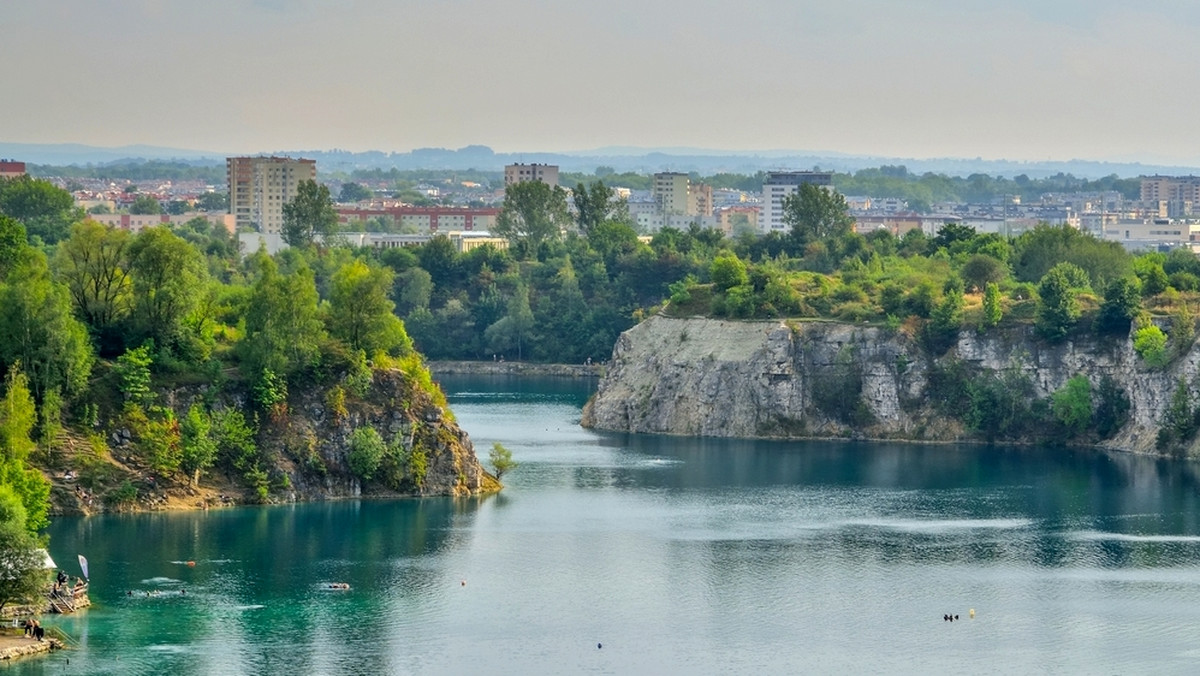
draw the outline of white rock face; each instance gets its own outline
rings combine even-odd
[[[819,321],[742,321],[654,316],[621,335],[597,394],[584,410],[583,425],[602,429],[643,433],[737,437],[845,436],[916,439],[952,439],[962,432],[956,423],[939,418],[928,404],[926,388],[931,367],[955,358],[985,371],[1002,372],[1015,369],[1029,377],[1039,398],[1051,394],[1077,374],[1085,374],[1095,386],[1107,374],[1124,387],[1131,403],[1130,422],[1105,446],[1137,452],[1153,452],[1158,423],[1180,378],[1194,385],[1200,354],[1195,348],[1163,370],[1148,370],[1137,357],[1128,338],[1089,338],[1052,345],[1035,339],[1029,329],[987,333],[961,332],[955,346],[938,358],[929,357],[917,342],[900,332],[880,328]],[[851,368],[861,379],[861,400],[870,413],[870,423],[854,427],[814,402],[814,391],[825,386]]]

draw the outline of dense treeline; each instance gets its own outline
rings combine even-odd
[[[226,168],[224,163],[204,160],[194,162],[163,160],[125,160],[101,164],[73,165],[47,165],[31,164],[27,166],[28,173],[35,178],[57,177],[69,179],[95,179],[144,181],[159,180],[182,181],[203,181],[212,185],[223,185],[226,181]]]
[[[66,192],[38,179],[0,180],[0,512],[0,547],[3,560],[23,561],[46,523],[48,483],[34,467],[77,469],[79,488],[115,506],[136,499],[140,486],[192,482],[213,468],[242,483],[262,500],[287,483],[278,461],[257,444],[259,427],[287,417],[288,388],[330,387],[343,393],[336,404],[362,390],[372,367],[396,367],[437,396],[389,297],[394,288],[393,271],[346,249],[292,248],[274,259],[261,252],[241,257],[230,234],[199,218],[174,231],[159,226],[134,234],[84,219]],[[208,393],[185,410],[175,410],[155,393],[183,385],[196,386]],[[28,577],[0,578],[0,603],[29,595]],[[292,210],[290,220],[310,216],[310,211]],[[123,474],[113,459],[136,472]],[[309,192],[328,201],[328,191]],[[297,233],[313,230],[290,223]],[[222,398],[230,390],[244,394]]]

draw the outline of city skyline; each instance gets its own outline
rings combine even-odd
[[[498,4],[469,0],[433,5],[409,2],[305,0],[221,0],[201,5],[142,0],[66,0],[56,3],[10,3],[0,8],[0,30],[15,65],[0,73],[7,105],[0,109],[0,141],[15,143],[81,143],[105,147],[144,144],[226,153],[254,153],[290,148],[407,151],[414,148],[488,145],[500,152],[567,152],[611,146],[684,147],[747,151],[788,150],[920,158],[977,157],[1028,161],[1074,159],[1200,165],[1189,110],[1197,103],[1189,66],[1200,53],[1190,36],[1200,21],[1200,7],[1172,0],[1150,0],[1135,7],[1113,0],[966,2],[854,0],[836,3],[764,1],[737,4],[617,1],[588,7],[542,6],[529,0]]]

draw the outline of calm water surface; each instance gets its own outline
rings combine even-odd
[[[596,434],[577,425],[590,385],[571,381],[446,378],[444,382],[459,420],[484,456],[494,440],[506,444],[522,465],[506,478],[504,494],[484,499],[338,503],[58,520],[51,527],[51,554],[64,566],[82,552],[91,562],[93,610],[52,621],[66,631],[78,649],[0,667],[0,674],[397,674],[1092,673],[1200,673],[1200,472],[1195,465],[1124,456],[1058,450],[906,445],[726,441]],[[350,583],[349,592],[324,589],[334,581]],[[960,622],[944,623],[944,613],[959,613]]]

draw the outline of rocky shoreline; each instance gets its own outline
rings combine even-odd
[[[63,649],[64,645],[56,638],[47,638],[41,641],[21,636],[13,636],[5,635],[0,637],[0,662],[49,652],[53,650]]]
[[[435,376],[444,375],[490,375],[589,378],[599,378],[604,376],[606,364],[551,364],[499,361],[495,362],[481,361],[439,361],[426,363],[428,367]]]

